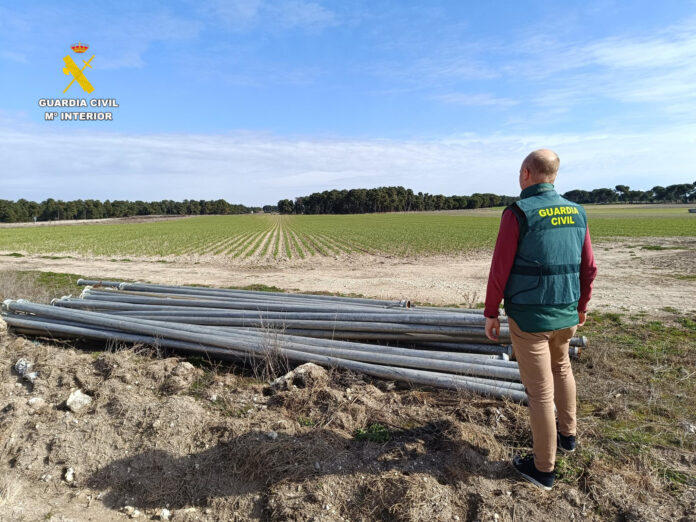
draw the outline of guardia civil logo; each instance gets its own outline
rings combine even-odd
[[[72,75],[73,78],[63,92],[63,93],[67,92],[74,82],[77,81],[79,85],[85,92],[90,93],[95,89],[83,73],[86,67],[92,68],[90,62],[94,59],[95,55],[94,55],[87,61],[83,60],[85,66],[80,69],[78,67],[71,56],[68,55],[63,58],[65,65],[62,72],[67,75]],[[73,44],[71,48],[75,53],[82,54],[88,50],[89,46],[78,42],[77,44]]]
[[[120,107],[115,98],[41,98],[37,104],[42,108],[61,109],[44,112],[44,121],[113,121],[114,114],[113,109]],[[68,53],[63,59],[62,73],[71,79],[62,92],[64,95],[72,88],[72,92],[77,92],[81,89],[81,93],[91,94],[95,91],[95,87],[87,76],[86,69],[93,69],[93,61],[96,55],[94,54],[87,60],[81,58],[90,49],[89,45],[79,41],[68,47],[76,54],[76,59]],[[103,110],[91,111],[76,111],[75,108],[99,108]]]

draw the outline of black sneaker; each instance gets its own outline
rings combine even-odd
[[[533,456],[522,457],[520,456],[515,456],[512,462],[517,472],[525,479],[539,487],[547,491],[551,490],[555,480],[555,471],[547,472],[538,471],[535,466]]]
[[[558,432],[557,445],[558,449],[559,449],[564,453],[571,453],[575,451],[576,447],[576,437],[572,435],[568,436],[565,436]]]

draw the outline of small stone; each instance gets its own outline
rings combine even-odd
[[[686,421],[682,421],[682,427],[684,428],[685,432],[687,435],[691,435],[696,434],[696,425],[690,423]]]
[[[34,382],[38,377],[39,376],[38,372],[32,372],[24,374],[24,379],[30,381],[30,382]]]
[[[494,517],[493,518],[494,522],[498,522],[500,517],[499,516],[497,513],[494,513]]]
[[[278,436],[278,433],[274,431],[269,431],[271,432],[267,432],[266,435],[269,439],[274,440],[276,440]]]
[[[139,518],[141,516],[141,512],[137,509],[136,509],[129,515],[131,519]]]
[[[217,394],[212,394],[208,397],[209,401],[213,402],[217,401],[218,397]]]
[[[24,376],[30,370],[33,365],[30,361],[22,358],[17,361],[14,366],[15,371],[21,376]]]
[[[320,469],[320,464],[317,460],[314,464],[314,466],[315,470],[319,471]]]
[[[179,376],[187,375],[194,371],[195,367],[190,363],[185,361],[180,363],[172,370],[172,374]]]
[[[73,391],[68,398],[66,402],[66,406],[73,412],[76,412],[88,405],[92,402],[92,398],[88,395],[84,394],[80,389]]]
[[[68,483],[73,483],[74,481],[74,472],[73,468],[70,467],[65,470],[64,475],[64,480]]]
[[[135,510],[136,509],[132,506],[126,505],[120,510],[125,514],[130,516]]]
[[[171,516],[171,512],[168,509],[164,508],[162,509],[161,509],[158,516],[160,521],[161,520],[166,521],[170,520]]]
[[[44,408],[46,404],[43,398],[39,397],[32,397],[32,398],[28,400],[27,404],[31,407],[31,409],[35,411],[39,411]]]
[[[580,507],[581,503],[581,499],[579,494],[577,490],[571,489],[570,489],[565,493],[565,497],[569,504],[570,504],[575,507]]]

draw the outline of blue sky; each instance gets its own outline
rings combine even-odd
[[[533,148],[552,147],[561,155],[558,190],[627,184],[640,189],[696,180],[696,1],[462,2],[259,0],[78,2],[0,1],[0,153],[3,159],[0,198],[196,199],[221,197],[233,202],[264,204],[325,189],[401,185],[430,193],[467,194],[474,192],[518,193],[516,177],[521,159]],[[119,104],[112,122],[44,122],[39,98],[115,98]],[[89,97],[75,85],[63,96],[68,77],[62,74],[62,57],[71,54],[70,43],[86,41],[95,57],[86,74],[96,89]]]

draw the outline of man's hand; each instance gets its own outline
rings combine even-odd
[[[586,312],[578,312],[579,319],[578,326],[582,326],[585,324],[586,318]]]
[[[485,331],[487,338],[493,341],[498,341],[499,339],[500,327],[500,323],[498,318],[492,318],[486,317]]]

